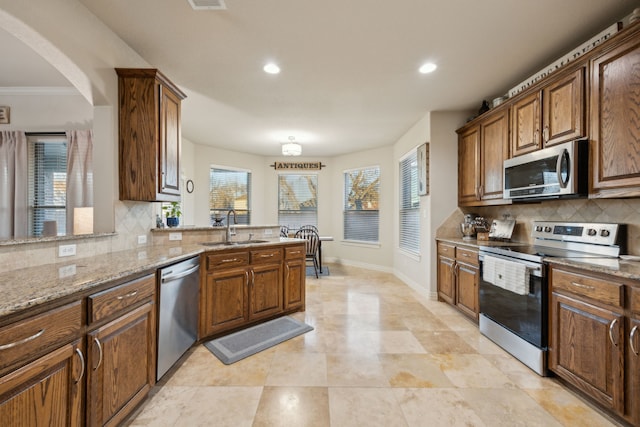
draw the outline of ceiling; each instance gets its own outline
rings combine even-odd
[[[292,136],[303,145],[303,156],[332,156],[393,144],[428,111],[477,110],[483,99],[491,100],[626,15],[638,5],[637,0],[480,0],[397,0],[393,1],[351,0],[314,2],[301,0],[226,0],[227,10],[194,11],[187,0],[79,0],[148,62],[163,72],[188,95],[182,110],[183,136],[195,143],[269,156],[280,156],[280,145]],[[62,86],[70,84],[50,66],[34,64],[43,61],[0,30],[0,55],[10,48],[23,49],[15,63],[0,62],[0,86]],[[283,71],[277,75],[264,74],[262,67],[269,61],[276,61]],[[439,68],[429,75],[416,72],[425,60],[435,62]]]

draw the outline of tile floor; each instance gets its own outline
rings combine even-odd
[[[470,426],[605,426],[617,425],[551,379],[538,376],[479,333],[477,327],[448,305],[424,298],[390,274],[330,264],[331,277],[307,278],[307,310],[293,316],[314,326],[315,330],[226,367],[202,345],[192,348],[152,391],[150,396],[129,422],[130,426]]]

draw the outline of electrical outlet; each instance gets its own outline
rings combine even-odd
[[[169,240],[172,241],[177,241],[182,240],[182,233],[180,232],[172,232],[174,233],[169,233]]]
[[[71,244],[67,245],[60,245],[59,248],[58,256],[61,257],[73,256],[76,255],[76,244]]]
[[[147,236],[145,235],[139,235],[137,239],[139,245],[148,243],[147,242]]]
[[[270,229],[266,229],[264,230],[264,234],[265,236],[269,235],[272,235],[273,233],[274,232]]]
[[[145,251],[141,251],[137,253],[138,259],[139,260],[143,260],[147,258],[147,252]]]
[[[77,265],[74,264],[65,266],[59,268],[59,278],[61,279],[67,277],[72,276],[76,274],[76,266]]]

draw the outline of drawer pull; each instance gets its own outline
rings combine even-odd
[[[629,340],[631,349],[635,355],[639,355],[639,353],[637,349],[635,348],[634,343],[634,339],[635,335],[638,330],[638,326],[637,325],[633,327],[630,333]]]
[[[613,335],[613,329],[616,324],[617,324],[618,320],[619,319],[613,319],[610,324],[609,329],[609,337],[612,344],[616,347],[619,345],[615,342]]]
[[[571,282],[571,285],[584,289],[591,290],[591,291],[595,290],[595,287],[591,285],[586,285],[579,283],[575,282]]]
[[[76,348],[75,351],[78,356],[79,356],[81,364],[81,369],[79,378],[75,380],[74,380],[76,384],[80,382],[82,379],[84,375],[85,367],[85,360],[83,355],[80,349]]]
[[[102,362],[103,356],[103,351],[100,342],[97,337],[94,337],[93,340],[96,345],[97,345],[99,352],[99,357],[97,365],[92,369],[95,371],[98,369]]]
[[[261,259],[262,258],[267,258],[272,257],[275,255],[272,253],[268,254],[260,254]]]
[[[44,333],[46,328],[43,328],[38,332],[30,336],[15,342],[10,343],[2,345],[0,345],[0,350],[6,350],[31,341],[39,337]]]
[[[224,259],[219,262],[221,263],[225,263],[236,262],[241,261],[237,258],[234,258],[230,259]]]
[[[467,257],[467,259],[470,255],[466,253],[462,253],[463,258],[464,257]]]
[[[292,255],[299,254],[302,252],[298,250],[299,251],[291,251],[288,253]]]
[[[122,300],[124,299],[133,297],[137,295],[138,291],[139,290],[134,290],[134,291],[124,295],[120,296],[117,297],[118,300]]]

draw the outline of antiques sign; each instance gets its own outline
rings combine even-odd
[[[613,35],[619,31],[621,25],[620,23],[616,23],[611,26],[578,47],[572,51],[529,78],[509,90],[509,96],[512,97],[526,89],[552,73],[583,55],[611,37]]]
[[[277,170],[320,170],[327,165],[324,165],[320,162],[275,162],[270,166]]]

